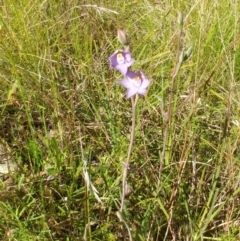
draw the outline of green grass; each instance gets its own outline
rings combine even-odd
[[[108,57],[117,49],[121,47],[117,40],[117,30],[122,29],[126,31],[130,40],[132,54],[136,61],[132,69],[141,69],[152,82],[147,96],[140,98],[137,108],[137,125],[128,178],[132,193],[126,199],[124,216],[135,241],[156,240],[220,240],[239,240],[240,214],[239,210],[240,200],[239,169],[240,97],[240,37],[239,24],[240,4],[237,0],[225,1],[155,1],[151,0],[131,1],[104,0],[100,1],[69,0],[65,1],[20,1],[6,0],[1,3],[0,26],[0,92],[0,143],[17,166],[17,171],[2,175],[0,179],[0,240],[7,240],[95,240],[129,240],[125,225],[120,222],[116,214],[120,206],[123,163],[127,156],[131,122],[131,102],[125,99],[123,88],[115,82],[122,76],[109,68]],[[194,47],[192,55],[183,65],[176,79],[173,94],[171,122],[165,156],[160,174],[166,120],[163,113],[168,109],[172,74],[177,54],[178,32],[177,17],[180,10],[184,16],[184,25],[180,48]],[[84,171],[88,173],[92,185],[97,189],[98,195],[91,186],[87,187]]]

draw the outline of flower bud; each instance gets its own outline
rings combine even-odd
[[[183,16],[182,12],[179,12],[178,15],[177,22],[180,28],[182,29],[183,27]]]
[[[118,38],[119,42],[123,45],[128,45],[128,42],[127,37],[125,32],[121,30],[118,30]]]
[[[193,46],[190,46],[187,51],[184,52],[184,58],[185,60],[189,58],[191,56],[193,48]]]
[[[179,56],[179,61],[178,61],[181,65],[183,63],[184,59],[184,51],[182,50]]]

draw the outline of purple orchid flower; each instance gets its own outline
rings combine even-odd
[[[132,58],[130,52],[126,51],[118,50],[116,52],[109,57],[110,64],[112,68],[119,70],[123,75],[126,75],[129,67],[133,64],[135,60]]]
[[[126,98],[129,98],[136,94],[145,95],[146,95],[147,91],[147,88],[150,84],[150,82],[144,75],[141,71],[134,72],[129,70],[126,74],[125,78],[122,80],[118,81],[118,83],[127,89],[126,96]]]

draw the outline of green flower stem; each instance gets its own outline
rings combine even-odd
[[[160,162],[159,175],[159,180],[160,182],[163,164],[165,160],[166,150],[168,144],[169,138],[169,131],[171,123],[171,114],[172,101],[174,96],[174,92],[175,80],[179,72],[183,62],[183,59],[184,55],[183,50],[181,53],[181,38],[183,30],[182,18],[182,14],[179,14],[179,24],[178,43],[176,59],[176,62],[174,70],[172,74],[172,77],[171,86],[168,104],[168,109],[166,113],[166,122],[164,136],[163,146],[161,158]]]
[[[128,193],[127,176],[130,160],[130,158],[132,150],[134,140],[136,121],[136,107],[138,99],[138,95],[136,95],[135,100],[133,96],[131,99],[132,107],[132,126],[131,130],[130,143],[129,145],[127,158],[125,163],[124,164],[123,172],[122,187],[122,193],[120,211],[116,213],[120,221],[124,223],[127,229],[129,237],[129,240],[132,241],[132,237],[130,229],[128,225],[124,219],[123,216],[122,212],[123,212],[125,198],[127,191]]]
[[[122,183],[122,197],[121,201],[120,212],[122,213],[124,207],[124,203],[126,194],[128,188],[127,187],[127,174],[130,161],[130,158],[132,150],[134,140],[136,121],[136,107],[138,99],[138,95],[137,94],[134,101],[134,97],[131,98],[132,106],[132,125],[131,132],[130,143],[129,145],[127,159],[125,163],[124,164],[123,176]]]

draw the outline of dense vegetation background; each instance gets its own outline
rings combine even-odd
[[[239,113],[240,95],[240,31],[239,26],[240,2],[236,0],[223,1],[191,0],[155,0],[122,1],[114,0],[67,0],[63,1],[53,0],[5,0],[0,3],[1,10],[0,19],[1,30],[0,35],[0,138],[1,160],[15,166],[15,170],[0,176],[0,240],[130,240],[125,226],[117,217],[121,192],[122,164],[127,154],[131,121],[131,102],[124,97],[124,90],[117,82],[121,75],[110,69],[108,58],[115,50],[121,47],[117,39],[117,29],[125,30],[129,36],[133,57],[137,60],[132,69],[141,69],[151,81],[148,96],[140,98],[138,105],[136,134],[128,177],[131,192],[126,201],[124,216],[135,241],[156,240],[240,240],[240,166],[239,159],[240,117]],[[180,48],[186,49],[194,45],[192,55],[183,65],[174,85],[172,103],[168,102],[171,91],[171,76],[175,64],[178,42],[177,12],[183,12],[184,25]],[[164,161],[161,162],[166,121],[165,113],[171,103],[172,113]],[[87,182],[89,176],[91,184]]]

